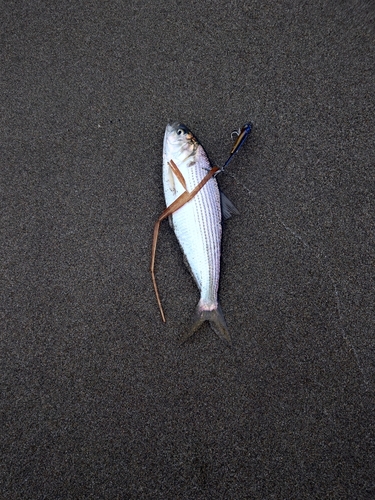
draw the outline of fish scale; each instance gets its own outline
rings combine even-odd
[[[212,178],[193,199],[172,215],[174,230],[189,263],[190,268],[201,292],[201,299],[210,304],[217,306],[217,292],[219,280],[220,264],[221,216],[219,194],[216,181]],[[201,169],[192,171],[193,167],[188,167],[189,177],[184,169],[181,170],[187,182],[188,191],[191,191],[200,181],[206,175],[206,171]],[[192,183],[187,180],[190,176],[192,179]]]

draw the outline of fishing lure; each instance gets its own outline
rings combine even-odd
[[[241,130],[235,132],[238,136],[230,152],[230,156],[229,157],[223,166],[223,167],[219,170],[224,171],[224,169],[230,162],[233,158],[235,154],[237,154],[245,142],[252,129],[252,123],[248,123],[243,126]]]

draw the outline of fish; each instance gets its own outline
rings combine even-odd
[[[224,194],[220,193],[216,177],[213,175],[193,197],[169,216],[169,222],[174,231],[184,256],[184,261],[191,273],[200,292],[200,299],[197,305],[191,328],[183,338],[182,343],[195,333],[205,321],[209,321],[211,328],[222,339],[231,345],[231,339],[228,329],[218,298],[220,271],[222,224],[223,217],[227,218],[234,214],[238,214],[237,210]],[[184,125],[178,122],[166,125],[163,147],[163,186],[166,205],[168,207],[186,192],[192,192],[212,168],[208,157],[203,147],[189,129]],[[177,166],[177,170],[171,166]]]

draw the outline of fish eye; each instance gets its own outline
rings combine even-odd
[[[177,135],[181,135],[183,132],[183,131],[181,128],[177,130]]]

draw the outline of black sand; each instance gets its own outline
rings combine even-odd
[[[370,1],[273,2],[165,2],[161,4],[136,1],[49,2],[5,1],[1,9],[1,328],[1,498],[8,499],[369,499],[375,498],[374,393],[375,384],[374,225],[374,10]],[[230,132],[250,119],[254,124],[252,136],[220,181],[223,189],[242,214],[225,224],[220,301],[234,342],[230,349],[206,325],[184,346],[178,347],[198,300],[198,291],[183,264],[180,249],[167,223],[163,223],[157,257],[157,277],[167,318],[166,326],[161,322],[149,273],[152,226],[164,207],[161,180],[162,138],[169,120],[182,120],[196,133],[215,164],[223,164],[231,146]]]

